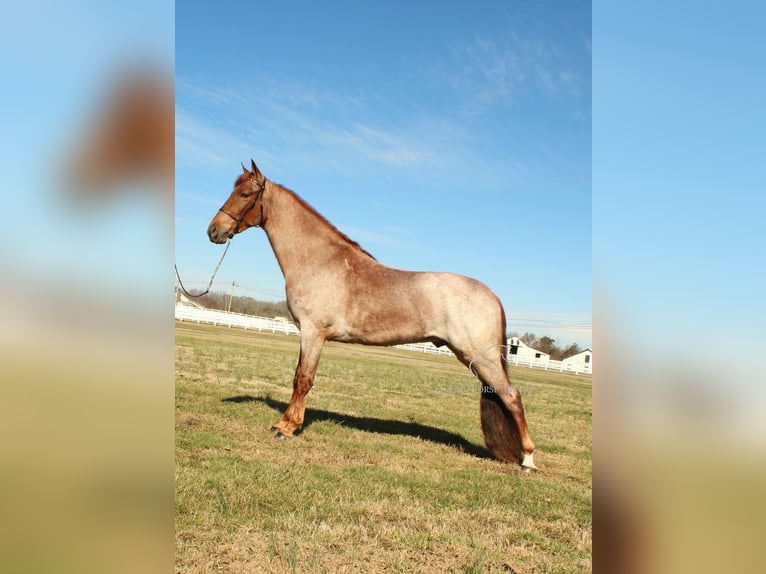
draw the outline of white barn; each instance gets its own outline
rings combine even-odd
[[[512,361],[520,360],[524,362],[531,362],[547,363],[550,359],[550,355],[533,348],[527,345],[520,339],[514,336],[507,340],[507,351],[508,359]]]
[[[589,348],[562,360],[562,367],[566,370],[573,370],[577,372],[592,374],[592,350]]]

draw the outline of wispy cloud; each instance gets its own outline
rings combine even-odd
[[[547,95],[572,94],[578,89],[579,79],[575,73],[567,67],[557,49],[541,40],[512,37],[502,44],[478,37],[472,41],[454,46],[447,61],[425,66],[427,70],[436,75],[459,96],[461,103],[460,112],[465,115],[478,115],[495,106],[507,105],[522,94],[532,91]]]
[[[192,161],[218,164],[231,161],[232,152],[252,150],[253,145],[248,142],[262,142],[267,138],[272,149],[286,142],[292,150],[304,148],[314,156],[324,153],[325,157],[355,157],[380,164],[395,166],[426,164],[436,161],[434,133],[427,129],[419,130],[410,124],[403,128],[375,125],[368,121],[354,121],[354,117],[367,117],[365,113],[354,114],[354,110],[364,110],[365,104],[359,95],[348,96],[315,90],[304,83],[289,82],[281,83],[271,78],[264,89],[242,97],[235,89],[198,87],[188,82],[180,82],[179,87],[188,97],[196,100],[202,110],[193,116],[187,108],[177,107],[176,129],[177,145],[180,161],[186,157]],[[219,117],[224,114],[241,118],[240,124],[228,126],[214,125],[204,117]]]
[[[208,206],[213,206],[217,207],[220,203],[219,199],[215,199],[198,194],[185,192],[184,191],[176,190],[176,197],[182,198],[186,201],[191,202],[202,204]]]
[[[248,90],[246,85],[235,87],[197,88],[190,81],[179,82],[181,101],[189,104],[177,106],[176,139],[178,163],[220,167],[248,157],[259,157],[277,171],[288,168],[284,161],[338,173],[358,171],[360,166],[399,169],[417,168],[421,173],[429,173],[432,184],[436,175],[449,168],[450,178],[459,177],[458,173],[469,174],[473,182],[486,178],[490,181],[500,171],[504,182],[511,181],[509,170],[516,172],[523,168],[518,159],[502,155],[502,166],[492,165],[492,159],[482,152],[482,142],[477,142],[459,119],[443,114],[432,114],[421,109],[396,114],[393,118],[382,113],[370,113],[372,95],[366,100],[363,94],[334,94],[305,83],[261,78],[263,90]],[[487,102],[496,96],[487,94]]]
[[[339,225],[338,228],[354,240],[359,242],[362,246],[369,245],[374,245],[406,249],[414,248],[415,244],[403,238],[404,231],[391,228],[384,230],[375,230],[347,225]]]
[[[356,123],[354,127],[356,137],[369,156],[384,163],[396,165],[430,163],[434,158],[434,154],[427,146],[413,138],[411,134],[404,134]]]
[[[283,135],[290,130],[294,135],[291,141],[302,140],[318,149],[322,149],[348,157],[361,155],[368,160],[385,164],[398,165],[428,163],[433,157],[433,153],[410,133],[359,123],[350,124],[294,109],[286,110],[280,106],[282,124],[278,128]]]
[[[199,115],[195,116],[177,104],[175,121],[176,137],[176,161],[183,164],[217,166],[230,164],[233,158],[247,155],[249,148],[248,143],[235,135],[232,130],[212,124]]]
[[[240,93],[233,89],[227,87],[206,85],[204,86],[193,84],[181,78],[176,79],[176,89],[183,92],[190,97],[198,101],[205,101],[211,103],[229,105],[236,102],[243,102],[244,99]]]
[[[456,46],[453,50],[453,64],[445,72],[445,80],[464,100],[462,112],[470,114],[479,113],[488,107],[509,101],[526,78],[521,59],[513,52],[499,48],[492,41],[477,39],[473,43]]]

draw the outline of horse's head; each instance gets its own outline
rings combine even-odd
[[[212,220],[208,228],[208,238],[215,243],[223,243],[234,235],[254,226],[262,226],[264,222],[263,205],[263,197],[266,185],[266,179],[251,158],[251,169],[249,170],[242,164],[243,174],[239,176],[234,185],[234,190]]]

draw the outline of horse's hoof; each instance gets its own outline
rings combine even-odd
[[[537,468],[533,467],[523,466],[521,468],[523,473],[528,474],[532,474],[537,472]]]
[[[273,426],[270,428],[270,432],[279,432],[279,428],[277,426]]]
[[[274,434],[274,438],[280,440],[284,440],[290,438],[290,437],[284,434],[280,431],[277,431],[275,435]]]

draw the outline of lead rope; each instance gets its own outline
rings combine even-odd
[[[230,246],[231,241],[229,238],[225,249],[212,275],[209,283],[205,291],[201,293],[195,295],[190,293],[184,286],[182,282],[176,265],[174,264],[176,274],[181,289],[186,296],[194,298],[201,297],[209,292],[215,277]]]

